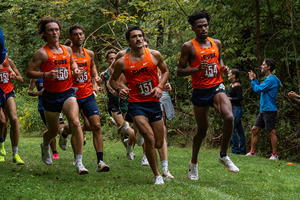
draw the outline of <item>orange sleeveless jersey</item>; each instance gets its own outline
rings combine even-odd
[[[2,64],[3,68],[3,69],[0,70],[0,86],[5,94],[6,94],[12,91],[14,87],[10,80],[9,75],[8,66],[8,62],[7,57]]]
[[[130,53],[126,54],[125,56],[125,60],[126,68],[125,77],[126,77],[129,89],[131,89],[129,92],[129,98],[128,102],[151,102],[149,101],[159,102],[159,98],[155,98],[153,97],[153,93],[151,94],[150,92],[154,87],[158,85],[159,81],[157,73],[157,66],[152,62],[150,53],[149,49],[144,48],[145,53],[143,61],[136,62],[134,63],[130,61],[129,57]]]
[[[82,76],[78,78],[74,77],[74,82],[72,87],[78,88],[76,91],[77,99],[82,99],[87,97],[93,94],[93,87],[91,83],[90,68],[91,70],[91,62],[90,57],[86,49],[84,48],[83,47],[84,53],[84,57],[76,57],[73,51],[73,57],[79,68],[83,68],[84,70],[84,72]]]
[[[52,70],[58,70],[58,75],[57,79],[51,79],[45,78],[43,79],[43,83],[44,89],[50,92],[56,93],[60,93],[65,91],[71,88],[73,83],[73,80],[71,75],[70,64],[70,56],[65,47],[61,45],[59,46],[62,48],[63,52],[62,54],[54,54],[51,50],[46,44],[43,48],[45,49],[47,53],[49,58],[48,59],[45,63],[40,66],[40,71],[43,72],[48,72]]]
[[[198,67],[205,58],[207,58],[208,64],[209,62],[208,67],[206,71],[198,72],[192,75],[191,74],[192,79],[192,83],[193,89],[202,88],[210,88],[215,86],[222,82],[223,82],[223,78],[221,76],[221,67],[219,61],[218,62],[219,57],[219,53],[218,49],[216,45],[212,39],[208,37],[207,39],[209,40],[212,46],[209,48],[201,48],[199,44],[196,40],[195,38],[191,41],[193,44],[196,50],[197,54],[197,56],[194,61],[189,68],[191,68]]]

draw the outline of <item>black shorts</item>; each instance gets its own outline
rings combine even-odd
[[[42,100],[43,106],[46,111],[53,112],[61,112],[63,105],[66,100],[71,97],[77,97],[74,89],[72,88],[70,88],[70,89],[60,93],[53,93],[45,90],[43,91]]]
[[[158,121],[162,119],[162,112],[160,102],[138,102],[134,103],[128,103],[128,112],[126,115],[125,120],[129,122],[133,122],[132,117],[140,115],[142,115],[148,118],[149,120],[149,122],[153,122]]]
[[[44,109],[40,110],[38,110],[43,121],[45,125],[47,124],[44,113]],[[64,124],[64,121],[62,116],[60,112],[59,116],[59,120],[60,124]]]
[[[114,100],[110,99],[109,99],[107,103],[108,111],[110,115],[111,116],[112,116],[112,112],[117,112],[117,115],[122,114],[123,114],[127,113],[128,109],[128,105],[127,107],[128,102],[125,100],[121,99],[117,100],[113,99]]]
[[[8,99],[8,98],[13,97],[15,97],[15,92],[13,89],[12,91],[6,94],[5,93],[5,98],[3,100],[5,101],[3,102],[1,107],[4,107],[6,102]]]
[[[193,91],[192,98],[192,102],[194,106],[200,107],[204,107],[209,106],[213,107],[214,98],[216,94],[221,92],[226,93],[224,85],[221,83],[211,88],[195,89]]]
[[[256,119],[254,126],[256,126],[262,128],[266,128],[267,132],[268,131],[275,129],[275,119],[277,112],[278,111],[260,111]]]
[[[88,118],[93,115],[99,115],[99,111],[98,106],[95,99],[95,95],[93,94],[85,98],[81,99],[77,99],[77,102],[79,106],[79,109],[83,111],[84,115]]]

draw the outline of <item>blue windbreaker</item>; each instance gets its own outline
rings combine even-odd
[[[251,85],[254,91],[260,94],[260,111],[277,111],[276,101],[277,97],[278,88],[281,87],[282,87],[281,81],[274,75],[270,75],[265,78],[265,79],[260,85],[258,81],[259,80],[253,80],[251,81]]]
[[[4,45],[4,39],[3,34],[0,26],[0,64],[2,64],[4,62],[5,58],[7,52]]]

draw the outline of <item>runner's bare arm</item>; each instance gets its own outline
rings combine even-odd
[[[125,72],[126,67],[125,63],[125,59],[123,56],[122,58],[116,61],[115,63],[115,67],[114,71],[111,76],[108,82],[114,90],[118,91],[119,88],[119,96],[124,99],[128,94],[128,91],[126,89],[122,89],[117,82],[117,81],[122,73],[123,72]]]
[[[37,86],[37,79],[31,79],[30,82],[28,89],[28,95],[31,96],[37,96],[42,95],[42,93],[44,89],[40,90],[42,91],[38,91],[36,92],[32,90]]]
[[[14,63],[11,59],[8,58],[8,62],[12,70],[15,72],[16,76],[16,81],[20,83],[23,83],[24,82],[22,77],[20,73],[16,67]]]
[[[222,45],[220,40],[214,39],[213,40],[215,43],[218,49],[219,53],[219,60],[220,66],[222,70],[223,73],[227,75],[229,73],[229,69],[228,66],[225,66],[223,61],[222,58]]]
[[[126,78],[124,74],[121,74],[121,75],[118,82],[119,86],[124,89],[130,89],[125,85],[127,82]]]
[[[98,75],[97,69],[94,61],[94,52],[90,50],[87,50],[91,61],[91,68],[90,70],[91,76],[94,78],[92,79],[94,91],[97,93],[98,91],[98,86],[99,88],[100,86],[99,91],[102,91],[101,83],[100,79],[101,80],[99,76]]]

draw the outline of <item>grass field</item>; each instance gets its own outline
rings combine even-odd
[[[60,160],[53,160],[53,166],[47,166],[42,162],[40,154],[40,145],[42,138],[20,138],[19,154],[25,163],[25,166],[16,166],[12,161],[12,155],[10,140],[6,141],[5,145],[7,153],[6,161],[0,163],[0,178],[1,182],[0,189],[1,193],[0,199],[300,199],[300,166],[297,162],[292,165],[287,165],[288,161],[271,161],[261,157],[247,157],[239,155],[229,155],[231,159],[240,169],[240,173],[230,173],[217,160],[219,152],[217,149],[201,149],[199,156],[199,181],[192,181],[187,178],[188,164],[191,157],[191,148],[180,148],[173,146],[168,147],[169,163],[169,169],[175,178],[174,180],[165,180],[165,185],[154,186],[154,175],[149,166],[141,166],[142,152],[141,147],[136,146],[134,150],[136,156],[134,161],[127,160],[124,147],[120,141],[104,141],[104,161],[111,167],[111,171],[107,173],[100,173],[96,172],[97,161],[90,134],[83,152],[83,163],[88,170],[90,174],[80,176],[76,174],[75,167],[72,163],[74,156],[69,142],[66,152],[58,149]],[[159,161],[160,171],[161,166]]]

